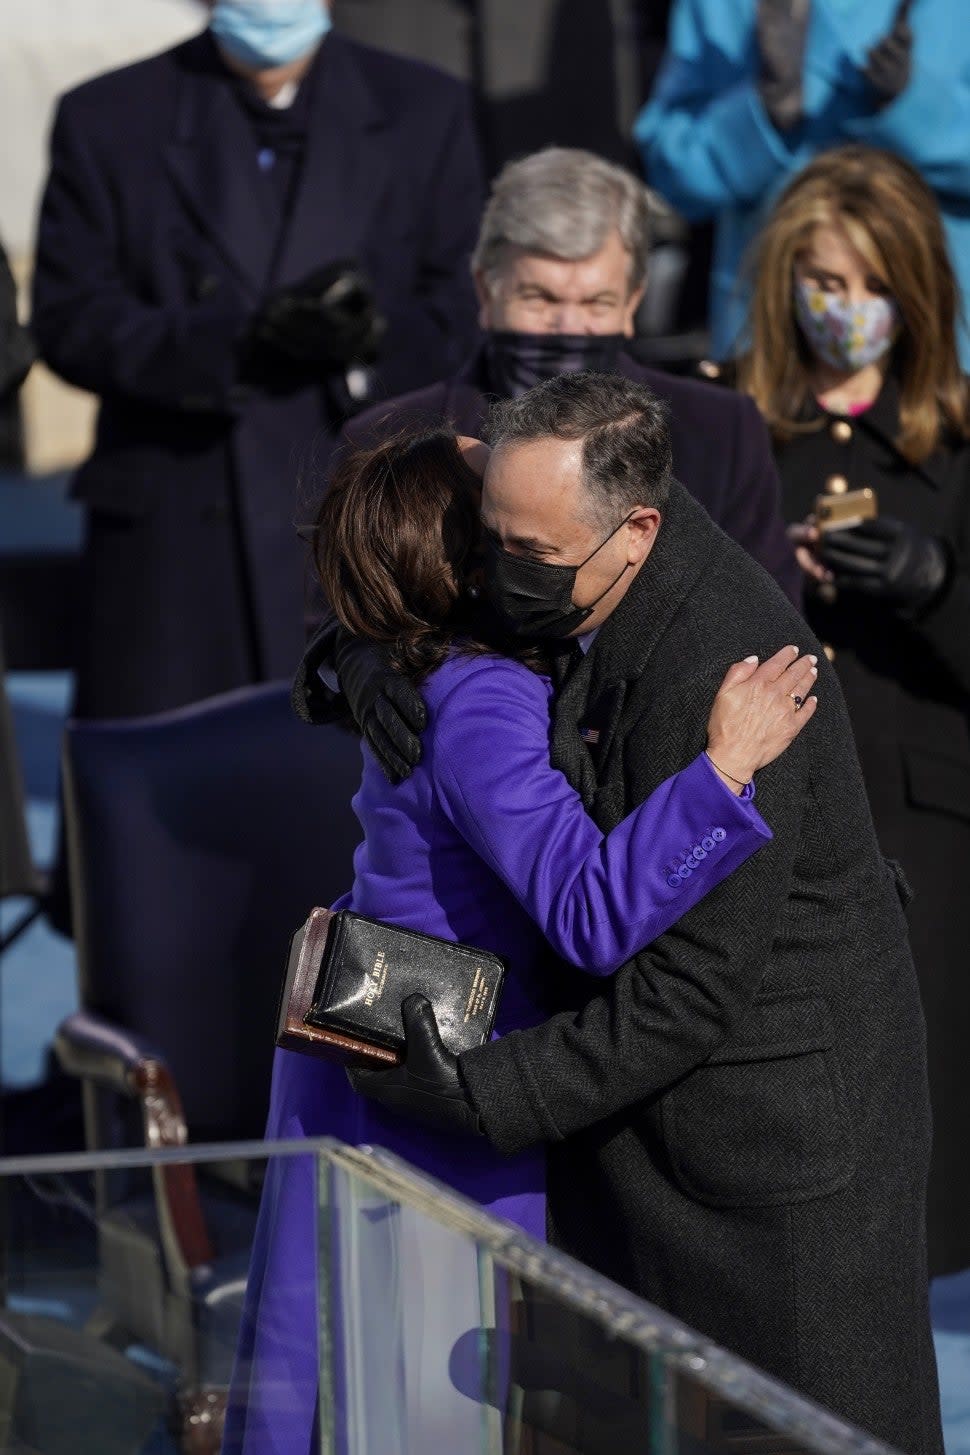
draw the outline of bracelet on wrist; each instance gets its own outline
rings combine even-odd
[[[721,767],[714,761],[709,752],[705,751],[705,755],[714,768],[725,777],[742,788],[746,787],[750,780],[740,780]]]

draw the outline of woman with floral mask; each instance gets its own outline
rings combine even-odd
[[[970,1082],[965,1049],[970,1017],[967,947],[970,929],[970,415],[954,337],[960,302],[937,206],[927,185],[904,161],[885,153],[854,145],[823,154],[793,180],[768,219],[755,256],[749,352],[737,365],[737,384],[756,400],[773,434],[786,516],[806,580],[806,614],[834,661],[847,699],[883,852],[900,860],[917,893],[909,912],[911,939],[927,1015],[936,1148],[929,1203],[931,1272],[970,1267],[970,1161]],[[815,503],[869,487],[878,499],[876,518],[819,533]]]

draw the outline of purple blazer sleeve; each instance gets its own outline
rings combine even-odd
[[[564,776],[549,763],[549,682],[516,663],[487,658],[454,675],[454,686],[432,706],[429,764],[440,805],[455,828],[512,893],[562,957],[591,974],[608,975],[666,930],[772,836],[749,797],[736,797],[722,783],[703,754],[660,786],[607,836],[603,835]]]

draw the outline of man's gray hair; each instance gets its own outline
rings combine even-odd
[[[642,286],[646,275],[650,238],[648,190],[631,172],[582,149],[549,147],[506,165],[495,181],[485,211],[471,265],[490,281],[502,268],[509,249],[517,248],[570,261],[581,260],[599,251],[615,228],[630,256],[630,292]]]
[[[586,496],[586,515],[606,530],[613,530],[630,511],[642,505],[665,509],[672,479],[672,451],[669,428],[669,406],[645,386],[617,374],[580,373],[559,375],[544,381],[517,398],[494,401],[489,413],[486,436],[493,448],[547,439],[582,440],[582,475]]]

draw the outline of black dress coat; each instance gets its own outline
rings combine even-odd
[[[656,371],[621,353],[617,369],[626,377],[643,384],[671,405],[670,428],[675,473],[720,527],[742,545],[776,580],[794,602],[801,602],[801,575],[788,542],[780,509],[779,485],[767,432],[755,406],[714,386]],[[371,444],[392,431],[407,428],[433,428],[447,422],[459,432],[476,437],[482,433],[491,397],[484,354],[478,351],[453,378],[371,408],[350,421],[341,435],[341,448]]]
[[[240,386],[236,346],[265,294],[332,260],[356,257],[369,275],[390,325],[379,373],[382,390],[400,393],[457,368],[478,334],[468,261],[477,231],[483,190],[466,89],[425,66],[328,34],[303,86],[311,86],[302,166],[286,217],[257,161],[257,139],[208,32],[170,51],[90,81],[61,99],[53,128],[51,168],[39,224],[32,321],[44,358],[58,374],[101,397],[96,449],[75,479],[74,494],[89,507],[77,709],[83,715],[123,715],[166,708],[247,682],[290,675],[303,647],[304,553],[295,531],[306,512],[297,485],[309,494],[341,421],[323,378],[278,375],[266,388]]]
[[[541,1141],[548,1144],[550,1235],[559,1246],[910,1455],[941,1450],[939,1406],[928,1310],[924,1217],[930,1126],[922,1014],[896,874],[878,849],[844,702],[833,668],[821,656],[818,714],[786,753],[758,775],[757,800],[774,839],[605,985],[572,982],[572,1008],[461,1057],[462,1071],[492,1143],[509,1153]],[[605,832],[703,747],[709,707],[727,665],[754,651],[763,657],[789,641],[810,649],[812,634],[773,582],[675,485],[653,551],[556,700],[552,754]],[[597,727],[596,747],[579,733]]]
[[[884,851],[901,862],[916,893],[909,914],[910,935],[926,1015],[934,1125],[934,1153],[929,1185],[928,1226],[931,1273],[944,1273],[970,1266],[970,1082],[965,1045],[970,1029],[970,570],[970,443],[950,441],[920,466],[912,466],[897,452],[898,388],[891,378],[870,410],[853,418],[815,415],[818,428],[777,449],[787,520],[802,520],[829,486],[875,489],[881,514],[898,518],[948,540],[954,568],[947,590],[931,608],[913,621],[886,606],[844,593],[829,605],[807,590],[806,611],[815,631],[829,647],[847,701],[877,834]]]

